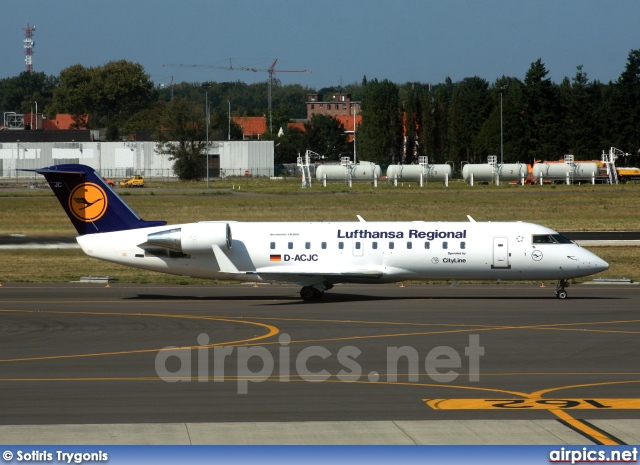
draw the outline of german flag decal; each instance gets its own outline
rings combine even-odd
[[[274,254],[270,255],[270,261],[273,262],[278,262],[282,260],[281,257],[281,255],[272,255]]]

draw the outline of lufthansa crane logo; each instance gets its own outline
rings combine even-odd
[[[106,193],[103,188],[93,183],[84,183],[75,187],[69,195],[68,204],[70,211],[77,220],[84,222],[91,222],[99,220],[103,216],[107,209],[108,201]]]

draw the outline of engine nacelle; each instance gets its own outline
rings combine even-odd
[[[184,225],[179,228],[171,229],[150,234],[147,237],[147,244],[150,245],[169,249],[179,251],[186,254],[208,253],[212,253],[212,245],[216,245],[230,249],[232,245],[232,237],[230,225],[225,222],[200,222]]]

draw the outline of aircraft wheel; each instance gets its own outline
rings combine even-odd
[[[557,291],[556,294],[557,298],[562,299],[566,299],[568,294],[567,293],[564,289]]]
[[[300,294],[300,295],[304,301],[311,301],[319,299],[322,295],[322,292],[316,288],[311,286],[306,286],[301,289]]]

